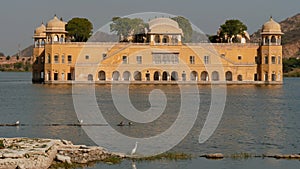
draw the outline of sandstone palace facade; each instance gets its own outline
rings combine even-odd
[[[33,83],[65,83],[84,82],[107,83],[117,82],[146,83],[192,83],[196,82],[200,84],[220,83],[239,84],[282,84],[282,55],[281,36],[282,34],[280,25],[271,18],[262,26],[261,37],[262,41],[258,44],[254,43],[192,43],[186,44],[181,41],[184,32],[179,28],[178,23],[168,18],[157,18],[149,21],[149,29],[145,41],[141,43],[88,42],[84,43],[66,41],[67,33],[65,29],[66,22],[61,21],[56,16],[46,24],[36,28],[34,33],[33,70],[32,79]]]

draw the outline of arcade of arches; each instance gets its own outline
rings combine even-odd
[[[161,70],[151,71],[144,71],[146,72],[136,71],[132,72],[125,70],[127,71],[113,71],[112,73],[108,73],[103,70],[100,70],[97,75],[96,79],[94,80],[103,81],[221,81],[221,75],[218,71],[214,71],[210,74],[206,71],[199,72],[195,71],[190,71],[190,73],[187,73],[187,71],[180,72],[176,71],[165,71]],[[233,81],[233,76],[231,71],[226,71],[223,76],[226,82],[227,81]],[[92,74],[89,74],[87,78],[89,78],[86,80],[92,81],[94,78]],[[242,81],[242,75],[238,75],[235,80],[238,81]],[[274,82],[275,78],[276,79],[273,74],[272,78]],[[186,75],[189,74],[188,76]]]

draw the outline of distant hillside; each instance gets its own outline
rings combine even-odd
[[[283,51],[283,57],[285,58],[296,57],[300,57],[300,13],[298,13],[298,14],[292,17],[290,17],[279,23],[281,26],[282,30],[284,34],[282,37]],[[251,41],[254,42],[259,42],[260,40],[260,35],[261,29],[260,29],[252,35],[251,36]]]
[[[33,53],[33,49],[34,45],[31,45],[27,47],[20,52],[22,57],[31,57]],[[12,56],[16,56],[19,54],[17,53]]]

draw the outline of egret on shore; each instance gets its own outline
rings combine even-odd
[[[17,121],[16,120],[15,125],[19,125],[20,123],[21,122]]]
[[[131,154],[132,155],[136,153],[138,141],[137,143],[136,141],[135,145],[136,146],[132,149]]]
[[[78,121],[81,125],[83,122],[83,120],[78,120]]]

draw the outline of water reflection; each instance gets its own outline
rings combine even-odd
[[[236,86],[232,85],[227,87],[227,100],[225,110],[221,122],[216,131],[210,139],[203,144],[198,144],[198,137],[206,117],[211,99],[209,86],[199,86],[200,98],[200,108],[198,117],[192,130],[181,143],[172,150],[182,152],[198,155],[206,153],[210,153],[221,152],[227,154],[242,152],[258,154],[273,153],[299,153],[300,133],[300,125],[299,121],[300,117],[299,109],[300,95],[300,79],[285,79],[284,86],[270,86],[266,85],[258,86]],[[0,105],[1,109],[0,114],[0,123],[13,123],[18,120],[23,124],[28,124],[27,126],[11,127],[0,127],[0,137],[34,137],[57,138],[70,140],[77,144],[84,144],[93,145],[94,143],[87,136],[79,126],[43,126],[43,124],[62,124],[77,123],[77,118],[73,108],[71,85],[33,85],[30,81],[31,73],[0,73]],[[132,126],[116,127],[121,120],[128,121],[118,114],[112,103],[112,99],[110,93],[110,85],[96,85],[97,102],[106,118],[113,125],[117,131],[137,137],[151,136],[164,131],[170,126],[178,114],[180,99],[178,89],[174,90],[174,86],[169,85],[134,85],[130,86],[130,98],[135,108],[141,111],[145,111],[150,107],[148,95],[151,90],[159,88],[167,93],[169,101],[166,109],[161,117],[152,123],[146,125],[138,124]],[[198,159],[191,162],[166,162],[167,166],[179,166],[185,168],[197,168],[196,164],[213,168],[223,166],[227,169],[235,165],[227,161],[213,162]],[[279,160],[265,160],[261,161],[257,160],[248,160],[240,165],[248,165],[253,167],[261,166],[285,168],[286,162]],[[126,162],[117,167],[104,165],[104,168],[120,168],[118,167],[132,168],[136,167],[143,168],[163,168],[165,164],[157,162],[151,162],[151,164]],[[17,83],[14,79],[16,78],[20,79]],[[289,165],[294,166],[294,161]]]

